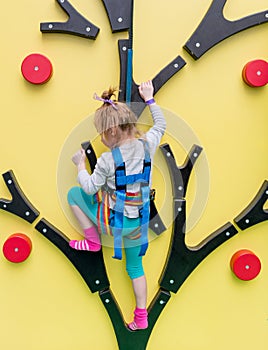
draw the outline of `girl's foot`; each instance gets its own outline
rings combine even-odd
[[[147,309],[144,309],[136,308],[134,312],[134,320],[129,325],[128,323],[128,328],[133,331],[142,330],[148,328],[148,316]]]
[[[83,240],[71,240],[69,243],[70,247],[76,250],[88,251],[95,252],[99,251],[101,248],[101,243],[99,235],[97,230],[94,225],[92,227],[85,229],[84,228],[84,233],[85,239]]]
[[[138,327],[135,321],[134,321],[130,323],[129,322],[128,327],[131,331],[135,331],[144,329],[148,328],[148,325],[144,327]]]
[[[93,242],[89,240],[85,239],[83,240],[72,240],[69,242],[69,246],[74,249],[77,250],[84,251],[88,251],[95,252],[100,251],[101,247],[101,244],[99,243]]]

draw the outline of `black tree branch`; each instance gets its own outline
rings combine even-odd
[[[264,205],[268,198],[268,181],[266,180],[265,180],[258,192],[254,198],[251,202],[234,220],[240,229],[244,230],[252,226],[264,221],[268,220],[268,212],[265,208],[264,210]]]
[[[198,59],[206,52],[214,46],[225,39],[237,33],[257,25],[268,22],[267,10],[240,19],[235,21],[228,21],[223,15],[223,9],[227,0],[214,0],[210,6],[205,16],[193,34],[184,46],[184,48],[194,59]]]
[[[24,194],[18,183],[12,170],[11,170],[3,174],[2,175],[7,186],[12,196],[12,201],[6,199],[0,198],[0,209],[4,210],[16,215],[30,223],[31,223],[39,216],[39,212],[31,203]]]
[[[99,28],[97,27],[85,18],[72,6],[68,0],[56,0],[57,2],[69,17],[69,19],[65,22],[48,22],[40,24],[40,31],[44,33],[59,33],[70,34],[78,36],[89,39],[96,39],[99,32]]]

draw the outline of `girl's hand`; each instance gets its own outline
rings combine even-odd
[[[144,100],[145,102],[153,98],[154,88],[151,80],[149,80],[149,81],[141,83],[139,87],[139,91],[140,95]]]
[[[80,170],[85,168],[85,163],[86,155],[84,150],[82,149],[80,149],[80,150],[76,152],[72,158],[73,163],[77,166]]]

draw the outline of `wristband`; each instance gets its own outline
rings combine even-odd
[[[151,105],[151,104],[155,103],[155,102],[154,98],[151,99],[145,102],[147,105]]]

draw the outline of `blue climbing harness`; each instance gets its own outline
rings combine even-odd
[[[122,258],[122,234],[125,202],[127,194],[127,185],[136,183],[140,183],[141,185],[140,189],[142,201],[142,205],[139,206],[141,234],[140,238],[141,242],[141,247],[139,255],[141,256],[145,255],[148,245],[148,232],[150,212],[150,189],[149,185],[151,168],[151,161],[147,142],[143,140],[139,139],[143,144],[145,156],[144,157],[142,173],[126,175],[125,161],[124,163],[119,147],[112,149],[112,153],[115,164],[115,186],[116,188],[114,193],[116,198],[114,209],[115,213],[114,220],[113,234],[114,238],[114,254],[113,258],[121,260]],[[132,200],[136,200],[135,195]]]

